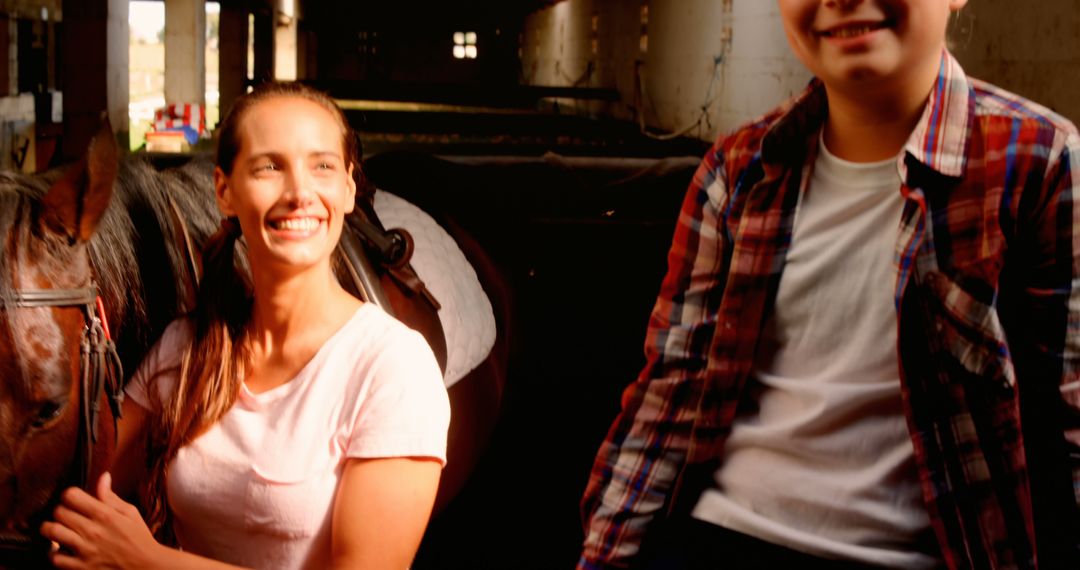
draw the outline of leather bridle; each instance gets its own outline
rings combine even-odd
[[[88,287],[67,289],[17,289],[10,292],[7,297],[0,296],[0,304],[22,308],[59,307],[79,307],[83,309],[84,327],[80,342],[80,380],[82,388],[81,413],[83,424],[83,436],[81,440],[80,458],[82,466],[77,485],[84,486],[94,483],[88,480],[92,473],[92,451],[99,438],[98,421],[100,413],[100,400],[103,392],[107,394],[110,407],[113,414],[114,428],[120,417],[123,398],[123,372],[122,365],[109,331],[102,303],[95,284]]]
[[[81,392],[80,413],[83,424],[78,453],[79,468],[74,484],[87,489],[94,484],[90,479],[93,473],[93,451],[99,437],[100,400],[103,393],[107,394],[113,417],[115,435],[123,398],[123,374],[122,365],[109,331],[102,304],[96,285],[92,284],[88,287],[67,289],[16,289],[0,295],[0,306],[23,308],[62,307],[82,307],[84,326],[80,342],[80,372]],[[32,541],[28,544],[0,544],[0,552],[11,555],[19,556],[18,551],[25,551],[23,557],[40,545]]]

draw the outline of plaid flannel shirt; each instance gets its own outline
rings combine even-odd
[[[905,202],[895,256],[895,286],[901,389],[925,500],[944,561],[951,568],[1001,568],[1058,567],[1080,544],[1080,220],[1080,139],[1074,126],[1048,110],[982,82],[967,78],[952,56],[944,52],[940,72],[922,116],[898,160]],[[827,107],[824,87],[816,80],[805,92],[776,111],[718,141],[698,169],[682,207],[668,259],[669,267],[650,320],[646,341],[647,365],[624,393],[621,411],[598,453],[582,503],[586,537],[579,569],[625,567],[632,562],[650,522],[668,515],[677,503],[698,498],[687,467],[715,469],[753,363],[761,328],[772,307],[791,237],[798,196],[808,181]]]

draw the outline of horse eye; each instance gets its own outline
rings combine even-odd
[[[64,403],[55,401],[47,401],[40,406],[37,414],[33,422],[33,427],[38,428],[43,427],[60,416],[64,408]]]

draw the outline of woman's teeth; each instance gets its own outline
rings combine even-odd
[[[271,227],[278,230],[303,232],[304,231],[311,231],[317,228],[320,223],[318,219],[312,218],[291,218],[287,219],[276,220],[270,222]]]

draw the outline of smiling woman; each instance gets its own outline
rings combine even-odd
[[[255,282],[291,278],[290,274],[306,271],[311,264],[325,264],[329,270],[330,255],[342,231],[343,215],[353,210],[356,187],[352,175],[353,166],[346,158],[348,152],[340,142],[344,125],[335,121],[322,105],[304,98],[280,96],[266,101],[248,111],[247,118],[238,130],[239,139],[244,141],[228,174],[220,166],[215,178],[220,208],[226,216],[236,217],[245,234]]]
[[[120,430],[114,486],[121,496],[137,492],[157,537],[176,541],[180,551],[156,543],[137,510],[114,493],[109,476],[101,478],[95,498],[75,488],[66,492],[52,522],[44,523],[41,533],[66,547],[52,556],[57,567],[219,567],[223,565],[288,568],[405,568],[413,558],[431,511],[445,454],[449,407],[440,369],[423,338],[369,303],[361,303],[342,288],[333,275],[330,258],[356,194],[354,138],[340,110],[324,94],[293,83],[271,83],[240,99],[223,123],[214,178],[218,206],[226,218],[203,252],[206,271],[193,316],[173,322],[131,381]],[[242,237],[249,271],[238,271],[234,249]]]

